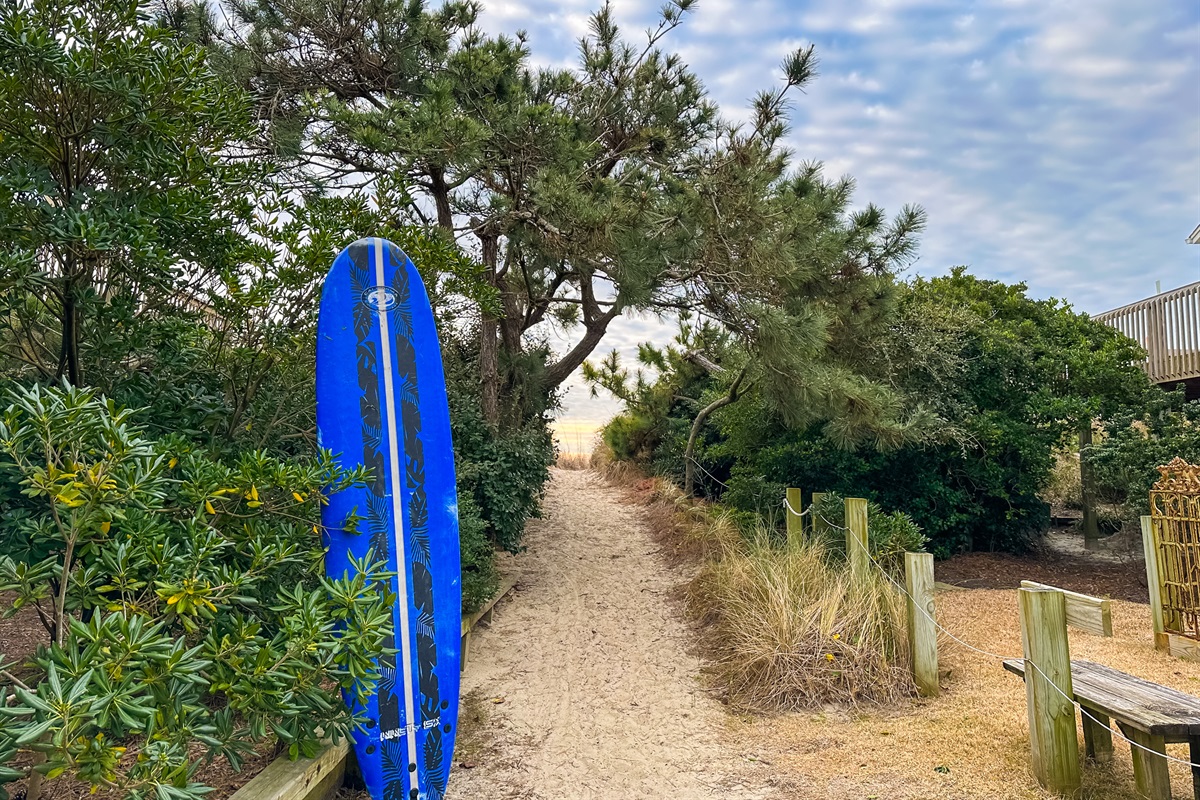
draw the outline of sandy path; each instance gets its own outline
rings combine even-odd
[[[722,743],[727,714],[698,684],[700,661],[685,652],[689,637],[667,595],[681,577],[667,568],[639,517],[638,508],[620,503],[617,493],[592,472],[555,470],[545,503],[547,518],[531,522],[526,537],[528,552],[511,560],[505,569],[520,582],[512,600],[500,603],[491,623],[475,632],[462,690],[483,711],[469,736],[482,744],[471,748],[469,769],[461,766],[462,754],[456,756],[447,800],[522,798],[542,800],[627,800],[631,798],[763,800],[774,797],[769,769]]]

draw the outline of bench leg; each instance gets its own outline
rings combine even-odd
[[[1171,800],[1168,765],[1165,755],[1165,743],[1163,737],[1151,735],[1119,723],[1123,733],[1139,746],[1131,746],[1136,788],[1140,795],[1151,800]]]
[[[1113,742],[1109,718],[1090,709],[1085,709],[1083,716],[1083,728],[1086,757],[1096,763],[1106,763],[1112,760],[1113,754]]]
[[[1195,765],[1200,764],[1200,737],[1192,737],[1189,742],[1189,752],[1190,756],[1189,760]],[[1200,800],[1200,766],[1192,766],[1191,770],[1192,774],[1193,788],[1194,796],[1195,800]]]
[[[460,651],[460,673],[465,671],[468,657],[471,633],[469,630],[467,633],[462,635]]]

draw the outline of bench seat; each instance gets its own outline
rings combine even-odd
[[[1191,763],[1200,762],[1200,698],[1158,685],[1106,666],[1085,660],[1072,660],[1071,675],[1075,701],[1088,711],[1083,720],[1086,752],[1089,758],[1098,761],[1108,760],[1113,752],[1110,719],[1116,722],[1125,736],[1141,747],[1131,746],[1138,792],[1151,800],[1171,800],[1165,743],[1189,743]],[[1005,669],[1023,678],[1026,664],[1022,659],[1004,660]],[[1192,767],[1194,797],[1200,800],[1200,768]]]

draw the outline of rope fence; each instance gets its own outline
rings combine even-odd
[[[1022,656],[1005,656],[974,646],[944,627],[925,609],[924,604],[917,599],[878,562],[870,552],[869,546],[865,545],[855,536],[848,536],[847,539],[854,542],[863,549],[867,559],[881,574],[912,602],[910,607],[916,609],[930,621],[939,631],[958,644],[976,653],[1002,662],[1010,660],[1022,660],[1031,667],[1057,692],[1079,710],[1080,714],[1096,724],[1109,727],[1108,719],[1101,720],[1089,712],[1070,694],[1063,689],[1054,681],[1034,662]],[[1200,764],[1189,760],[1172,756],[1141,744],[1126,736],[1119,730],[1110,729],[1117,737],[1134,747],[1170,761],[1195,769],[1200,769]],[[824,524],[835,530],[848,531],[847,527],[834,523],[822,515],[815,514],[814,518],[819,516]],[[792,510],[789,502],[788,509]]]

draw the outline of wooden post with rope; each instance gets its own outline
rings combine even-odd
[[[804,531],[803,516],[802,490],[798,488],[786,488],[785,500],[786,533],[789,544],[797,544],[802,540]]]
[[[855,580],[862,580],[866,578],[869,568],[868,531],[868,500],[860,498],[845,498],[846,550],[852,576]]]
[[[1081,783],[1073,686],[1067,632],[1065,598],[1061,591],[1023,588],[1019,590],[1020,621],[1025,664],[1025,676],[1033,771],[1040,784],[1049,791],[1066,796],[1073,796],[1079,791]]]

